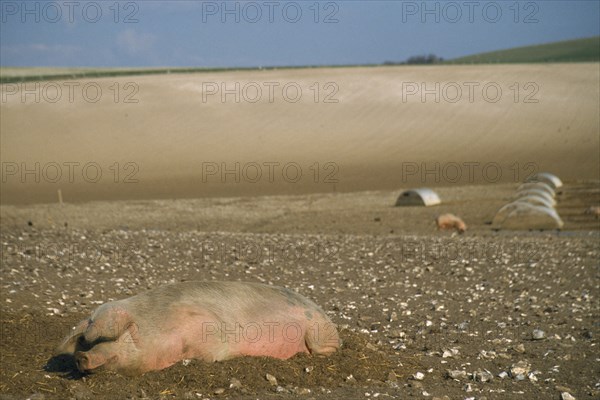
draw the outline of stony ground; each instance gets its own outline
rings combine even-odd
[[[0,240],[2,252],[1,280],[0,399],[190,398],[297,399],[353,398],[494,399],[600,399],[599,300],[600,224],[581,212],[590,200],[559,203],[558,209],[570,228],[562,232],[492,232],[486,224],[511,188],[500,187],[476,196],[478,206],[456,200],[451,205],[472,227],[465,235],[435,231],[431,223],[432,210],[389,208],[390,192],[344,195],[332,203],[331,196],[229,200],[93,203],[63,206],[2,207]],[[211,364],[194,361],[132,379],[109,373],[81,376],[67,360],[52,358],[52,351],[71,326],[107,300],[123,298],[169,282],[212,279],[254,281],[289,287],[319,303],[340,328],[344,346],[338,354],[324,359],[302,355],[286,361],[263,358],[244,358]],[[460,200],[463,189],[454,188],[446,195]]]

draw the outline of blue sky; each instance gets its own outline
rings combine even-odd
[[[600,35],[600,2],[596,0],[584,1],[471,1],[467,0],[451,1],[261,1],[13,1],[1,0],[0,5],[0,66],[62,66],[69,67],[184,66],[219,67],[380,63],[386,61],[402,61],[411,56],[432,53],[447,59],[475,53],[519,46]]]

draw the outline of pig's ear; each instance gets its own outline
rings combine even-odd
[[[131,317],[127,310],[121,307],[112,305],[108,306],[105,305],[98,309],[98,310],[92,317],[91,322],[87,327],[83,334],[84,338],[87,343],[93,343],[99,340],[102,341],[112,341],[116,340],[128,329],[129,325],[133,322]]]
[[[62,342],[55,350],[55,355],[66,354],[73,354],[76,350],[79,339],[81,338],[88,327],[90,323],[89,319],[80,322],[77,326],[72,329],[72,331]]]

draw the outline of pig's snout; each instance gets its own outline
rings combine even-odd
[[[91,365],[92,365],[90,357],[85,353],[81,352],[76,352],[74,358],[75,356],[75,360],[77,368],[80,372],[86,372],[92,370]]]
[[[116,361],[117,356],[110,357],[109,359],[101,353],[92,350],[88,352],[82,352],[80,351],[76,352],[74,356],[77,367],[80,372],[91,372],[107,366],[107,363]]]

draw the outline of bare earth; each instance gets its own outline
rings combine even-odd
[[[98,84],[104,93],[97,103],[82,100],[80,89],[70,103],[66,88],[57,103],[47,101],[58,88],[49,85],[39,104],[10,85],[1,85],[0,151],[2,179],[0,215],[0,399],[160,399],[328,399],[332,398],[515,399],[559,399],[565,391],[580,399],[600,399],[600,265],[600,220],[585,209],[600,205],[599,69],[597,64],[402,67],[265,71],[98,79],[77,82]],[[316,301],[339,326],[344,344],[340,352],[326,359],[304,355],[287,360],[244,358],[209,364],[194,360],[132,379],[109,373],[81,376],[68,359],[51,358],[53,350],[70,328],[98,305],[171,282],[214,279],[262,282],[288,287]],[[519,183],[536,171],[554,172],[566,183],[557,196],[557,211],[566,224],[561,232],[494,232],[489,224],[497,210],[510,199]],[[463,99],[453,102],[418,95],[402,99],[410,82],[444,85],[469,82],[498,84],[504,92],[497,103],[483,99],[480,89],[471,103],[463,84]],[[214,94],[203,101],[203,83],[255,84],[263,87],[263,97],[255,103]],[[392,206],[402,189],[431,186],[439,193],[443,204],[430,208]],[[435,230],[434,217],[447,211],[461,216],[469,227],[465,235]],[[282,99],[280,89],[270,103],[265,83],[298,83],[304,94],[296,104]],[[96,163],[103,175],[94,184],[94,171],[80,172],[85,163]],[[324,102],[334,83],[336,104]],[[134,93],[137,103],[124,103],[124,96]],[[310,87],[317,83],[320,90],[317,102]],[[518,101],[511,86],[516,83],[520,89]],[[55,180],[55,165],[65,168]],[[58,204],[57,189],[61,190],[64,204]],[[72,180],[64,162],[74,167]],[[539,102],[524,102],[529,94]]]
[[[569,391],[578,399],[598,398],[600,369],[598,345],[598,272],[600,221],[584,212],[586,205],[600,202],[600,187],[597,183],[567,183],[558,198],[558,210],[565,220],[564,232],[492,232],[486,223],[515,188],[514,184],[439,188],[439,193],[448,204],[432,208],[392,208],[397,192],[361,192],[345,194],[124,202],[98,202],[67,205],[5,206],[1,207],[2,275],[2,398],[11,399],[33,394],[47,398],[357,398],[379,394],[385,398],[423,397],[424,393],[454,399],[470,397],[493,399],[559,398],[561,391]],[[51,359],[53,349],[70,327],[102,302],[126,297],[169,282],[212,279],[268,282],[289,287],[317,301],[341,328],[344,345],[341,352],[329,358],[299,356],[287,361],[260,358],[244,358],[210,365],[197,361],[131,379],[108,373],[81,377],[69,363]],[[471,229],[463,235],[435,231],[434,215],[450,210],[462,216]],[[498,377],[520,361],[527,362],[533,374],[520,381],[513,377]],[[465,371],[466,375],[448,379],[447,370]],[[544,339],[532,340],[533,329],[544,330]],[[265,374],[276,376],[278,386],[270,386]],[[491,382],[480,382],[486,370],[493,375]],[[422,382],[411,378],[418,372],[425,374]],[[229,388],[236,378],[242,386]]]

